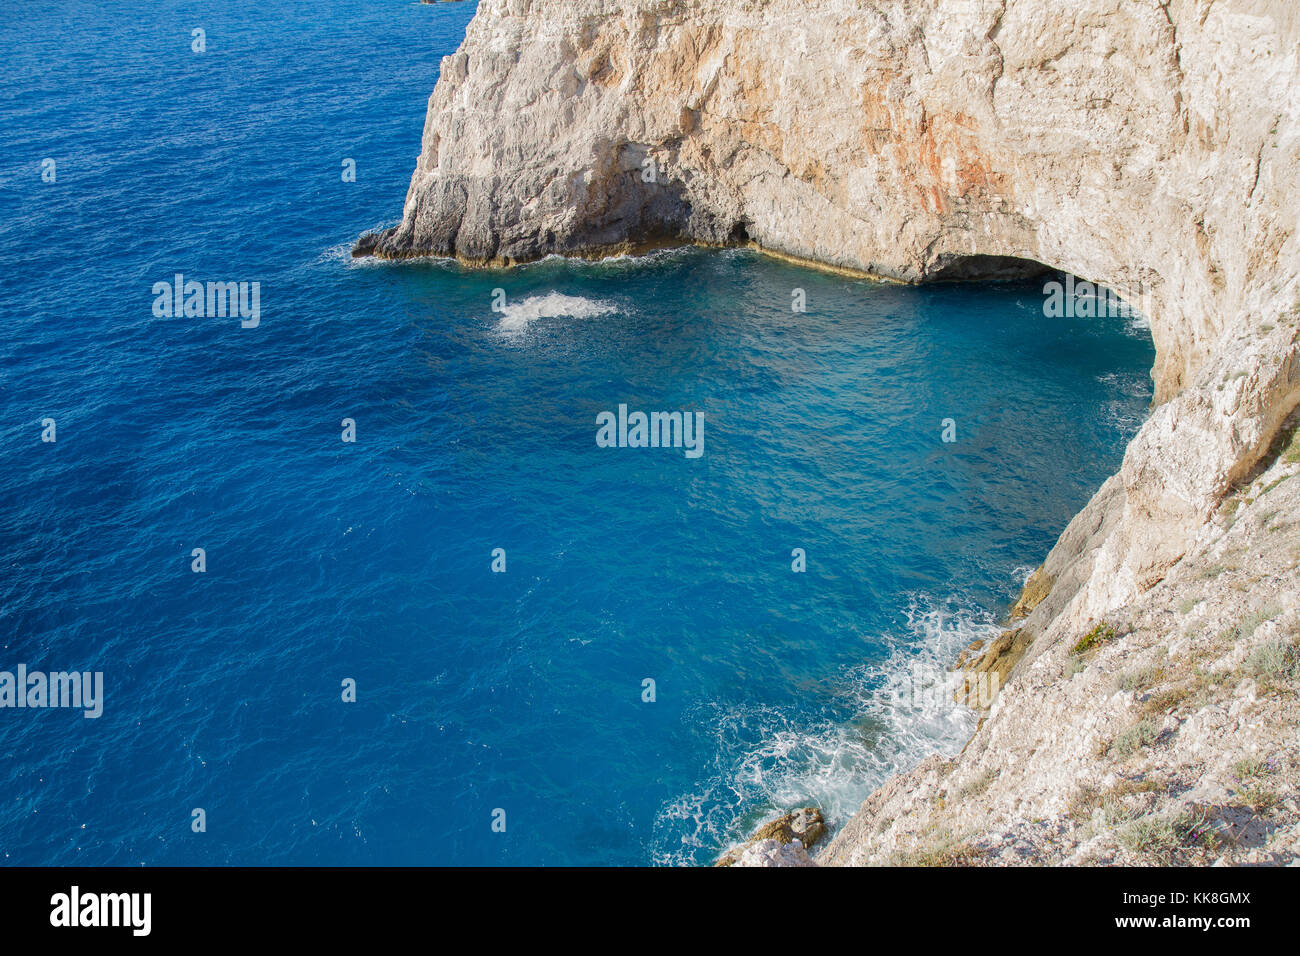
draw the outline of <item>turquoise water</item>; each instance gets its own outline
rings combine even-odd
[[[1118,463],[1150,400],[1150,333],[1127,319],[1044,319],[1041,282],[899,288],[805,270],[746,251],[681,250],[593,264],[553,260],[505,272],[475,272],[442,262],[353,263],[350,242],[400,210],[439,59],[457,47],[472,6],[323,1],[204,9],[180,3],[25,6],[6,13],[0,41],[12,91],[0,113],[4,141],[0,379],[0,668],[103,671],[105,712],[0,709],[0,858],[11,864],[617,864],[702,862],[771,810],[814,802],[840,821],[891,771],[966,740],[972,715],[934,702],[897,702],[887,691],[938,675],[967,641],[987,634],[1055,537]],[[154,317],[154,285],[174,276],[260,283],[260,320]],[[705,450],[597,447],[596,415],[619,408],[702,413]],[[207,52],[189,50],[195,26],[206,28]],[[206,549],[206,572],[191,572],[192,548]],[[57,442],[41,442],[43,418],[57,421]],[[356,160],[357,182],[341,180],[342,159]],[[807,313],[791,312],[793,289],[805,290]],[[43,158],[56,159],[56,181],[41,181]],[[205,809],[207,832],[192,832],[193,809]],[[491,572],[494,548],[505,549],[506,572]],[[805,550],[807,572],[792,572],[793,549]]]

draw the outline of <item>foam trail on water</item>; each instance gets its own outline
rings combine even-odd
[[[857,704],[862,713],[886,725],[894,759],[891,773],[908,768],[931,753],[954,753],[966,743],[976,724],[975,712],[956,703],[952,696],[961,679],[949,670],[960,651],[975,641],[995,638],[1000,630],[990,611],[952,599],[938,603],[923,595],[913,596],[906,611],[907,637],[889,641],[890,655],[882,665],[859,666],[853,686],[858,690]]]
[[[538,319],[565,316],[583,319],[609,314],[617,311],[613,304],[589,299],[579,296],[571,296],[556,292],[552,292],[539,296],[531,296],[519,302],[505,305],[501,313],[498,329],[505,332],[519,332]]]
[[[958,678],[947,670],[960,651],[976,639],[989,640],[999,630],[990,612],[955,598],[940,602],[915,594],[905,612],[906,625],[902,634],[883,635],[889,651],[885,660],[852,668],[845,674],[851,719],[799,721],[776,706],[711,704],[691,718],[713,726],[718,745],[712,774],[695,790],[667,803],[656,818],[653,860],[662,865],[708,863],[713,852],[747,838],[756,824],[775,814],[799,806],[818,806],[833,829],[846,822],[870,793],[892,775],[908,769],[932,753],[955,754],[965,744],[976,725],[976,713],[952,700]]]

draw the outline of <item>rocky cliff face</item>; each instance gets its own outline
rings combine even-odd
[[[1159,583],[1222,542],[1221,504],[1273,463],[1267,451],[1300,398],[1300,237],[1300,7],[1283,0],[669,0],[482,0],[462,49],[447,60],[430,101],[422,150],[398,227],[361,239],[356,253],[384,256],[452,255],[475,263],[511,263],[554,253],[593,255],[665,242],[744,243],[800,259],[906,281],[1002,270],[1025,259],[1100,282],[1144,305],[1155,341],[1157,406],[1114,476],[1061,538],[1038,582],[1046,594],[1022,623],[1020,675],[1045,654],[1119,613],[1138,615]],[[1011,720],[1006,702],[989,723]],[[853,858],[841,843],[831,857]]]

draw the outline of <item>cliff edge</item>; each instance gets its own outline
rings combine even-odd
[[[355,255],[451,255],[471,263],[515,263],[551,254],[596,255],[676,241],[753,245],[776,254],[903,281],[1000,273],[1040,263],[1105,285],[1144,306],[1156,348],[1156,407],[1109,480],[1049,554],[1003,664],[1012,680],[971,743],[953,762],[936,757],[885,785],[819,857],[820,862],[1149,859],[1149,842],[1123,835],[1149,825],[1225,862],[1295,857],[1296,822],[1294,725],[1297,541],[1291,534],[1300,509],[1288,418],[1300,402],[1300,238],[1300,8],[1284,0],[579,0],[482,0],[460,51],[444,59],[400,224],[359,240]],[[1228,819],[1251,787],[1265,838],[1237,839],[1252,826]]]

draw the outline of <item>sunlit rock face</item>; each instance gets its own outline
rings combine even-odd
[[[1038,635],[1076,629],[1147,593],[1192,547],[1217,533],[1210,517],[1218,503],[1257,463],[1300,397],[1297,339],[1300,188],[1300,7],[1284,0],[774,0],[482,0],[460,52],[445,59],[428,108],[421,152],[398,226],[362,239],[356,252],[383,256],[452,255],[471,262],[507,264],[553,253],[594,255],[666,242],[745,243],[800,259],[907,281],[959,274],[1002,257],[1045,264],[1106,285],[1144,305],[1155,344],[1157,409],[1128,450],[1121,471],[1078,518],[1047,563],[1057,586],[1024,624]]]
[[[1101,556],[1109,581],[1086,606],[1091,612],[1158,579],[1230,481],[1248,469],[1298,396],[1293,340],[1297,298],[1297,208],[1300,14],[1286,0],[1214,2],[919,0],[888,2],[801,0],[483,0],[460,52],[446,59],[429,105],[421,152],[399,226],[358,246],[382,256],[453,255],[472,261],[514,262],[554,253],[595,254],[662,241],[751,242],[774,252],[909,281],[952,270],[973,255],[1032,259],[1102,283],[1146,305],[1158,354],[1154,375],[1162,407],[1129,452],[1122,474],[1131,520]]]

